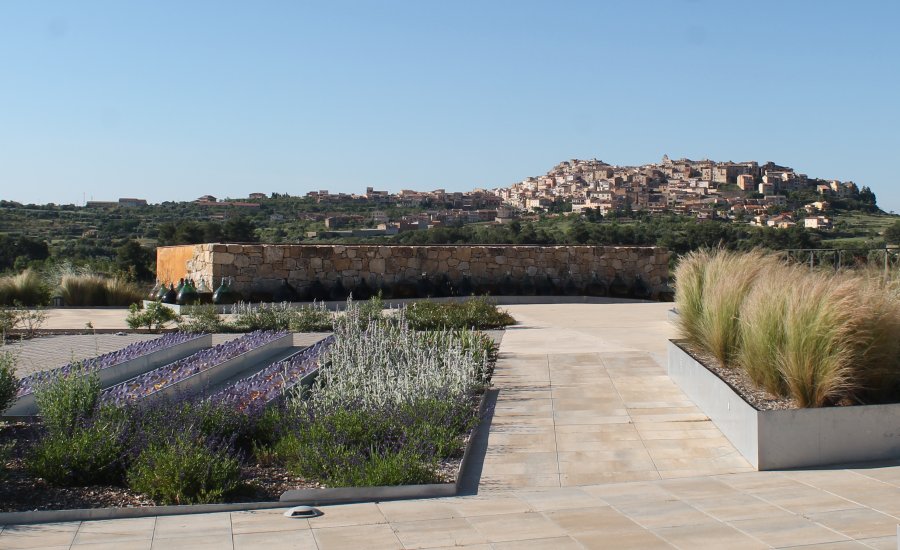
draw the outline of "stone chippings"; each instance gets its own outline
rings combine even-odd
[[[291,245],[239,244],[193,244],[193,255],[186,265],[187,277],[217,282],[223,277],[233,277],[236,289],[242,291],[274,288],[283,278],[301,289],[318,279],[325,284],[334,284],[339,280],[347,289],[362,281],[386,284],[416,280],[424,273],[431,277],[444,273],[453,282],[468,276],[473,284],[497,284],[509,276],[515,281],[529,277],[548,277],[559,285],[571,280],[576,284],[588,284],[595,276],[610,283],[617,275],[630,284],[639,276],[653,289],[664,285],[668,275],[669,253],[665,248],[655,247],[572,246],[477,246]]]

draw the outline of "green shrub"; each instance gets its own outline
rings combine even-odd
[[[242,331],[269,330],[288,330],[296,332],[320,332],[332,330],[334,315],[323,302],[315,302],[311,304],[296,306],[286,302],[278,304],[259,304],[256,308],[251,304],[241,302],[235,305],[234,310],[235,318],[233,322],[236,329]]]
[[[15,328],[19,320],[19,313],[18,309],[0,306],[0,339],[4,339],[9,332]],[[0,340],[1,344],[3,340]]]
[[[377,441],[371,434],[372,425],[368,424],[368,418],[360,412],[342,410],[326,417],[320,416],[295,429],[276,443],[273,450],[278,457],[292,473],[310,479],[316,479],[338,486],[345,480],[352,476],[351,470],[360,467],[360,444],[364,442],[367,447]]]
[[[38,306],[34,306],[30,308],[22,308],[17,311],[17,315],[16,322],[17,326],[21,328],[25,337],[32,338],[36,335],[37,330],[42,326],[46,319],[47,314],[45,308]]]
[[[164,443],[154,443],[143,450],[127,471],[127,480],[130,488],[147,495],[162,504],[193,504],[219,502],[238,487],[240,478],[240,462],[225,449],[214,446],[203,438],[186,432]]]
[[[439,303],[426,300],[413,302],[405,307],[405,315],[410,327],[414,330],[469,329],[485,330],[504,327],[515,323],[514,319],[505,311],[499,309],[495,303],[483,297],[474,297],[461,302],[451,302]]]
[[[187,320],[181,319],[178,324],[179,330],[184,332],[201,333],[212,333],[229,332],[230,329],[219,314],[215,305],[209,304],[192,306],[187,314]]]
[[[369,455],[363,469],[344,481],[344,486],[383,486],[436,483],[440,480],[436,472],[436,461],[430,461],[412,449],[406,448],[379,453],[373,453]]]
[[[403,415],[385,414],[385,411],[372,411],[340,409],[326,413],[322,412],[281,439],[273,448],[275,455],[296,475],[321,480],[330,486],[370,486],[429,483],[437,481],[437,460],[429,448],[420,449],[414,440],[405,438],[402,426]]]
[[[130,328],[135,329],[145,327],[150,331],[159,331],[169,322],[178,322],[181,318],[175,311],[158,302],[151,302],[147,307],[142,310],[140,304],[136,303],[131,304],[126,321]]]
[[[366,301],[357,303],[360,310],[360,316],[366,320],[366,324],[383,319],[384,317],[383,311],[384,309],[384,305],[382,291],[380,291]]]
[[[293,313],[289,322],[288,329],[295,332],[323,332],[332,330],[334,314],[328,309],[324,302],[318,302],[308,305],[303,305],[293,309]]]
[[[78,427],[93,416],[97,405],[101,389],[98,374],[90,373],[80,365],[75,365],[68,373],[55,377],[40,385],[35,390],[35,400],[45,427],[52,434],[65,435],[73,432]]]
[[[10,351],[0,351],[0,415],[12,405],[15,400],[19,385],[19,381],[15,373],[16,358]]]
[[[243,331],[270,330],[277,330],[282,331],[290,329],[291,322],[295,315],[295,310],[289,303],[267,304],[262,303],[255,307],[251,303],[240,302],[234,306],[233,313],[235,314],[234,325]]]
[[[0,305],[17,305],[29,307],[47,305],[50,299],[50,289],[38,272],[31,269],[27,269],[14,276],[0,277]]]
[[[435,399],[426,399],[401,406],[401,415],[408,419],[404,424],[403,435],[412,447],[420,449],[429,449],[436,457],[443,458],[461,457],[463,450],[462,435],[473,429],[478,421],[476,411],[470,403]]]
[[[124,423],[118,420],[102,418],[84,426],[79,426],[67,432],[51,431],[37,443],[26,460],[26,465],[32,474],[58,486],[82,486],[98,484],[116,484],[122,482],[123,473],[124,440],[123,435]]]

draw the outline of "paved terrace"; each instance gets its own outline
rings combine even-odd
[[[444,499],[322,506],[323,516],[311,520],[283,518],[278,510],[7,527],[0,531],[0,548],[120,549],[145,548],[301,548],[320,549],[343,548],[592,548],[897,548],[896,534],[900,516],[900,462],[781,472],[755,472],[664,374],[665,339],[674,334],[666,319],[667,304],[637,303],[629,304],[516,305],[508,308],[521,324],[505,333],[494,381],[499,391],[482,470],[479,495]],[[108,312],[109,328],[117,326]]]

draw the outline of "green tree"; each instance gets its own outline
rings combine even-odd
[[[153,272],[150,267],[154,259],[152,251],[140,245],[139,241],[133,240],[129,240],[116,249],[116,266],[119,271],[126,274],[130,280],[141,281],[147,281],[153,279]]]
[[[896,221],[885,229],[884,233],[884,237],[885,241],[889,244],[900,244],[900,221]]]
[[[223,235],[224,239],[230,242],[256,242],[258,239],[256,235],[256,227],[254,223],[246,218],[242,217],[235,217],[227,220],[223,227]]]

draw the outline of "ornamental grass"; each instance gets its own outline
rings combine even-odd
[[[143,295],[141,289],[135,284],[118,277],[109,278],[100,274],[71,272],[60,275],[59,290],[65,304],[72,307],[87,306],[126,306],[142,301]]]
[[[744,254],[718,250],[688,254],[677,267],[676,300],[680,314],[679,327],[683,336],[693,346],[715,357],[724,367],[742,369],[755,384],[777,396],[790,397],[801,407],[815,407],[855,403],[876,403],[894,401],[900,396],[900,294],[894,281],[867,271],[811,271],[807,268],[786,263],[776,256],[756,251]]]
[[[31,269],[27,269],[16,275],[0,277],[0,305],[11,306],[39,306],[48,304],[50,299],[50,289],[38,272]]]

